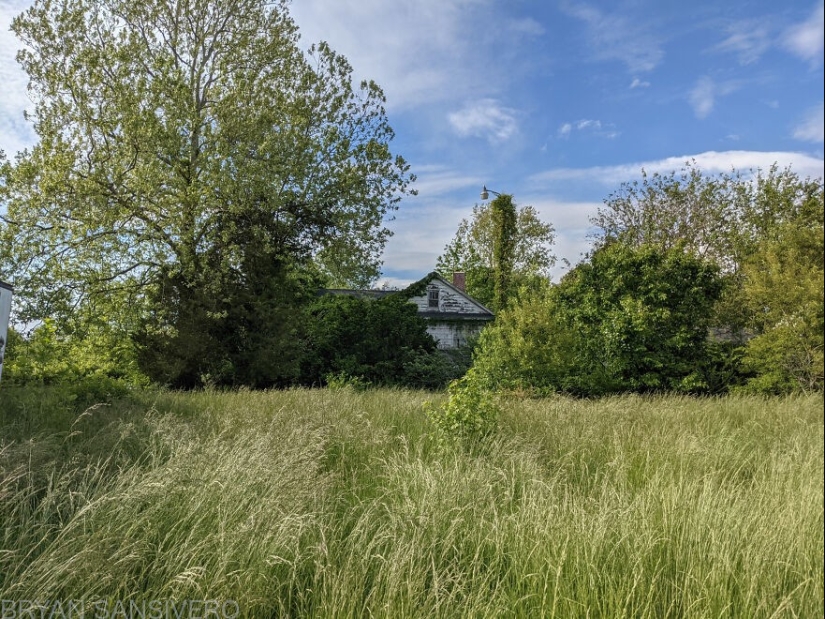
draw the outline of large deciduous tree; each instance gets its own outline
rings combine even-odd
[[[714,260],[722,266],[734,266],[737,258],[732,233],[738,217],[735,191],[730,191],[739,177],[723,175],[717,177],[706,175],[692,162],[677,172],[649,174],[643,170],[641,180],[622,183],[619,189],[608,197],[591,222],[599,231],[596,236],[597,246],[617,239],[631,246],[651,245],[667,250],[677,246],[700,257]]]
[[[208,290],[208,279],[221,290],[228,273],[241,282],[248,248],[292,264],[313,261],[321,272],[340,282],[360,284],[377,276],[380,254],[389,233],[383,221],[414,180],[403,158],[391,155],[389,144],[394,135],[384,115],[382,90],[372,82],[353,87],[349,63],[323,43],[303,52],[285,0],[39,0],[11,26],[25,46],[17,57],[30,78],[34,126],[40,141],[3,170],[2,273],[16,282],[19,318],[33,318],[62,311],[113,288],[157,283],[160,275]]]
[[[481,302],[495,309],[503,308],[509,295],[518,288],[525,285],[534,287],[540,282],[548,282],[550,269],[555,263],[555,258],[550,249],[554,241],[554,230],[551,224],[541,221],[535,208],[531,206],[517,207],[509,195],[501,195],[488,204],[474,206],[470,220],[462,219],[454,236],[437,260],[437,271],[448,277],[454,271],[466,272],[467,291]]]
[[[604,201],[604,205],[590,221],[598,230],[595,238],[597,246],[617,240],[632,246],[652,245],[666,250],[678,246],[693,254],[716,262],[725,273],[738,274],[743,264],[755,250],[780,227],[788,222],[821,220],[822,179],[803,179],[789,169],[780,170],[775,164],[766,172],[758,170],[745,174],[738,171],[713,175],[702,172],[695,162],[689,162],[680,170],[667,174],[642,172],[641,180],[624,183]]]
[[[281,383],[297,372],[295,320],[306,289],[324,279],[342,285],[362,286],[377,277],[381,251],[390,233],[383,223],[414,180],[405,161],[389,152],[393,133],[385,116],[383,91],[373,82],[353,86],[349,63],[323,43],[302,52],[285,0],[38,0],[12,23],[25,48],[17,56],[30,78],[34,126],[40,142],[2,169],[0,275],[13,279],[17,292],[17,318],[23,320],[70,315],[80,306],[130,294],[117,321],[134,333],[148,372],[175,385],[190,385],[204,379],[260,385]]]

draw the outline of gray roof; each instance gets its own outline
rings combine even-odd
[[[489,321],[494,319],[494,315],[490,312],[484,313],[465,313],[453,312],[431,311],[421,311],[417,314],[426,319],[438,321],[439,320],[448,320]]]
[[[367,298],[378,299],[398,292],[399,291],[387,290],[379,290],[381,289],[371,290],[345,289],[321,289],[319,292],[319,296],[327,295],[342,296],[351,296],[361,298]]]

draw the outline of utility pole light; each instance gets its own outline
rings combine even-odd
[[[500,193],[492,190],[488,190],[485,184],[480,195],[482,200],[486,200],[489,198],[489,194],[491,193],[497,196],[498,196],[502,195]]]

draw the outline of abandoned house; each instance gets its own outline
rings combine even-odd
[[[432,272],[403,291],[412,292],[409,301],[417,306],[419,314],[427,323],[427,331],[436,342],[439,349],[445,350],[459,348],[467,344],[468,339],[478,334],[485,325],[494,319],[494,313],[466,293],[465,273],[454,272],[451,283],[436,272]],[[377,298],[387,295],[396,294],[400,291],[378,290],[325,289],[324,294],[349,295],[370,298]]]

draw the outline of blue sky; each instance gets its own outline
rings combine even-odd
[[[306,45],[324,39],[351,61],[357,78],[375,79],[385,90],[389,120],[396,132],[393,151],[406,157],[417,177],[418,196],[404,199],[389,226],[395,233],[385,249],[383,282],[401,286],[429,272],[462,218],[468,217],[484,183],[493,190],[514,194],[518,205],[533,205],[558,230],[554,254],[575,263],[588,248],[588,219],[610,193],[645,170],[669,172],[693,158],[707,173],[788,165],[802,176],[823,177],[823,3],[819,1],[712,1],[632,0],[606,3],[544,0],[423,0],[294,0],[291,10]],[[11,18],[29,5],[28,1],[0,0],[0,148],[10,155],[33,143],[35,137],[21,115],[28,103],[25,78],[12,59],[18,43],[7,30]],[[565,271],[561,263],[554,271],[554,279]]]

